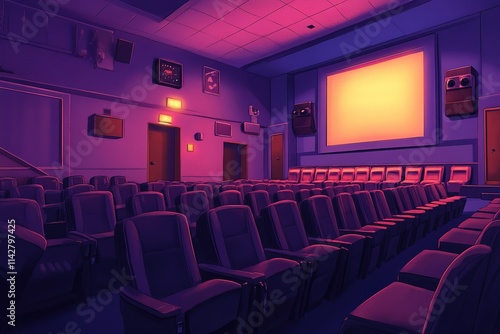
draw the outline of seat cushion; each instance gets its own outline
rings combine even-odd
[[[438,242],[438,248],[443,251],[459,254],[468,248],[475,244],[481,232],[477,230],[472,230],[457,228],[453,228],[441,237]]]
[[[480,231],[484,229],[491,221],[492,220],[486,219],[482,219],[470,218],[465,220],[457,226],[462,229],[464,229],[475,230]]]
[[[400,272],[398,278],[400,282],[424,288],[428,290],[435,291],[441,277],[447,268],[458,255],[456,254],[435,250],[425,250],[418,254],[403,267]]]
[[[378,329],[380,333],[384,332],[391,333],[407,332],[408,333],[420,333],[423,327],[426,314],[421,314],[420,309],[428,307],[432,299],[434,292],[432,291],[398,282],[394,282],[371,297],[353,311],[348,318],[348,322],[359,324],[362,328]]]
[[[277,274],[281,274],[285,270],[293,268],[299,265],[298,262],[292,260],[280,258],[273,258],[242,269],[243,271],[256,272],[264,274],[266,279],[271,277]]]
[[[374,232],[371,235],[373,241],[372,242],[373,245],[378,245],[382,243],[383,242],[386,229],[385,228],[371,225],[366,225],[357,230],[361,231]]]

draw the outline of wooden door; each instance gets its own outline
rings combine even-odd
[[[223,151],[223,180],[231,180],[244,179],[248,178],[247,165],[248,167],[247,154],[247,145],[235,143],[224,142]]]
[[[486,169],[486,184],[500,184],[500,108],[485,109],[485,124],[486,134],[485,147]]]
[[[148,181],[165,180],[175,180],[180,181],[180,129],[178,128],[154,124],[148,124],[148,159],[147,163],[148,173]]]
[[[280,180],[284,178],[284,156],[283,137],[283,133],[278,133],[270,136],[270,141],[271,163],[271,179],[276,180]]]

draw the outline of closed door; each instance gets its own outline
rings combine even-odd
[[[178,128],[152,124],[148,124],[148,181],[167,180],[175,180],[180,181],[180,129]]]
[[[486,167],[486,184],[500,184],[500,108],[494,108],[490,109],[485,109],[486,144],[485,147]]]
[[[223,180],[231,180],[244,179],[248,178],[247,167],[247,145],[242,144],[225,142],[223,148]]]
[[[278,180],[283,179],[284,175],[284,156],[283,137],[283,133],[277,133],[270,136],[271,166],[271,179]]]

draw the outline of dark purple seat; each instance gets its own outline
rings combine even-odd
[[[240,192],[242,196],[242,198],[245,198],[247,193],[253,191],[253,185],[244,183],[237,186],[237,187]],[[212,206],[211,208],[213,208]]]
[[[490,221],[500,219],[500,212],[496,214],[491,218],[468,218],[466,219],[458,225],[458,228],[463,229],[480,231],[482,230],[488,225]]]
[[[156,211],[166,211],[166,207],[163,194],[159,192],[155,191],[144,191],[133,195],[131,200],[132,204],[132,212],[133,216],[138,215],[144,213]]]
[[[271,184],[268,184],[266,189],[269,194],[269,195],[271,199],[274,198],[275,195],[278,190],[279,192],[280,188],[278,184],[269,183]]]
[[[152,191],[159,192],[163,194],[163,191],[165,187],[165,184],[162,182],[157,181],[153,182],[146,182],[141,184],[140,187],[140,191]]]
[[[202,215],[207,213],[210,210],[209,203],[206,193],[202,190],[195,190],[193,191],[187,192],[180,195],[180,208],[181,212],[186,216],[189,224],[190,230],[192,237],[196,237],[196,226]]]
[[[403,186],[404,186],[416,184],[420,183],[422,178],[423,169],[422,167],[408,166],[405,169],[405,176],[404,180],[399,184]]]
[[[290,189],[283,189],[276,192],[274,198],[274,202],[276,202],[282,200],[295,200],[295,196],[294,192]]]
[[[128,181],[126,177],[127,176],[116,175],[115,176],[111,176],[110,181],[110,186],[118,185],[120,184],[127,183]]]
[[[35,233],[46,241],[46,248],[29,278],[26,288],[22,297],[17,304],[19,313],[29,312],[39,310],[83,296],[87,290],[89,258],[88,253],[88,244],[84,241],[80,241],[69,238],[45,239],[44,225],[40,208],[36,200],[18,198],[14,199],[0,199],[0,221],[15,220],[16,227],[23,227]],[[16,263],[18,254],[23,253],[24,249],[18,248],[16,255]]]
[[[302,269],[305,274],[310,274],[310,282],[305,282],[307,288],[304,303],[305,310],[308,310],[320,303],[323,298],[332,298],[339,293],[342,286],[344,273],[343,263],[339,264],[339,260],[340,248],[332,245],[316,243],[311,243],[307,237],[298,207],[296,201],[280,201],[270,205],[265,209],[266,231],[272,249],[266,248],[267,253],[277,257],[289,258],[303,263]]]
[[[228,184],[226,185],[222,185],[220,188],[220,192],[223,192],[229,190],[238,190],[238,189],[237,185],[232,184]]]
[[[39,176],[33,177],[30,181],[30,183],[35,184],[39,184],[43,187],[45,195],[45,201],[47,204],[58,203],[62,202],[62,184],[57,177],[51,176],[43,175],[45,176]]]
[[[300,281],[298,275],[300,264],[293,260],[281,258],[267,259],[251,211],[249,207],[244,205],[229,205],[216,208],[209,211],[207,219],[199,224],[197,234],[208,262],[213,265],[227,268],[228,272],[241,277],[239,281],[256,288],[255,300],[251,305],[261,305],[266,299],[268,304],[267,309],[252,311],[264,315],[262,320],[255,324],[259,331],[266,332],[288,320],[293,313],[298,298],[302,293]],[[271,293],[278,290],[281,292],[279,301]],[[266,311],[273,306],[273,312]],[[262,290],[263,285],[268,288]]]
[[[0,179],[0,198],[6,198],[10,190],[11,189],[17,186],[17,179],[10,177],[3,177],[1,178]]]
[[[249,206],[251,210],[259,232],[263,246],[265,247],[269,246],[269,242],[266,235],[264,230],[263,212],[262,212],[271,202],[269,193],[265,190],[255,190],[248,193],[245,198],[245,204]]]
[[[372,167],[370,170],[369,180],[365,181],[364,185],[366,190],[370,191],[374,190],[381,189],[382,183],[385,179],[385,167],[381,166],[383,167]]]
[[[253,185],[253,189],[252,189],[253,191],[258,190],[266,190],[267,192],[267,183],[258,183]]]
[[[180,195],[186,192],[187,192],[187,187],[183,184],[171,184],[166,186],[165,187],[164,192],[166,207],[167,207],[167,211],[171,211],[180,212]]]
[[[115,206],[116,217],[117,221],[125,219],[133,215],[132,204],[132,197],[139,192],[138,187],[136,183],[120,183],[122,184],[117,184],[110,187],[110,190],[113,195]]]
[[[240,192],[237,190],[228,190],[223,192],[222,192],[218,195],[217,200],[217,206],[232,205],[242,205],[243,203],[243,199]]]
[[[403,171],[403,167],[401,166],[394,166],[392,167],[387,167],[386,170],[385,179],[381,184],[381,189],[391,188],[396,187],[398,186],[402,179]]]
[[[385,227],[369,225],[362,226],[357,215],[355,204],[350,194],[346,193],[340,193],[333,199],[334,207],[339,218],[338,221],[340,228],[340,234],[358,234],[371,237],[372,239],[372,250],[370,254],[371,256],[368,261],[367,270],[368,273],[372,271],[378,265],[382,263],[386,257],[388,243],[390,239]]]
[[[237,324],[236,319],[240,316],[242,287],[239,283],[221,279],[202,280],[196,261],[187,221],[184,215],[171,212],[150,212],[128,219],[123,223],[116,226],[122,230],[116,234],[124,248],[123,253],[119,254],[120,262],[124,263],[126,273],[134,279],[120,292],[121,310],[125,333],[137,333],[142,332],[176,334],[180,330],[184,333],[205,333],[230,331],[235,329]]]
[[[63,188],[68,188],[68,187],[80,184],[86,184],[85,177],[82,175],[71,175],[73,176],[64,177],[63,180]]]
[[[93,187],[94,185],[95,190],[101,191],[105,191],[109,190],[110,186],[110,179],[108,176],[102,175],[98,175],[90,178],[89,182]]]
[[[214,208],[215,206],[214,199],[214,195],[212,186],[209,184],[197,184],[193,186],[193,190],[204,190],[207,195],[207,197],[209,201],[209,205],[210,209]],[[250,190],[252,187],[251,185],[244,185],[246,186],[250,186]]]
[[[299,189],[295,194],[295,198],[296,202],[300,204],[302,201],[310,197],[311,195],[311,194],[309,189]]]
[[[394,282],[365,301],[347,316],[340,331],[341,334],[356,333],[409,333],[414,334],[421,333],[425,334],[438,333],[474,333],[477,308],[481,306],[481,291],[491,251],[490,247],[483,245],[475,245],[461,254],[449,265],[441,278],[435,291],[433,291],[399,282]],[[457,290],[450,290],[450,281]]]

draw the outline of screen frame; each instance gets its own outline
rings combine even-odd
[[[428,146],[432,146],[437,144],[437,129],[439,110],[437,94],[438,80],[436,53],[436,45],[437,41],[435,35],[431,35],[415,40],[360,56],[354,59],[344,61],[318,69],[318,150],[319,154],[328,153],[398,148]],[[417,137],[385,140],[379,141],[333,145],[327,146],[327,77],[333,74],[359,68],[413,53],[420,51],[424,51],[424,135]]]

